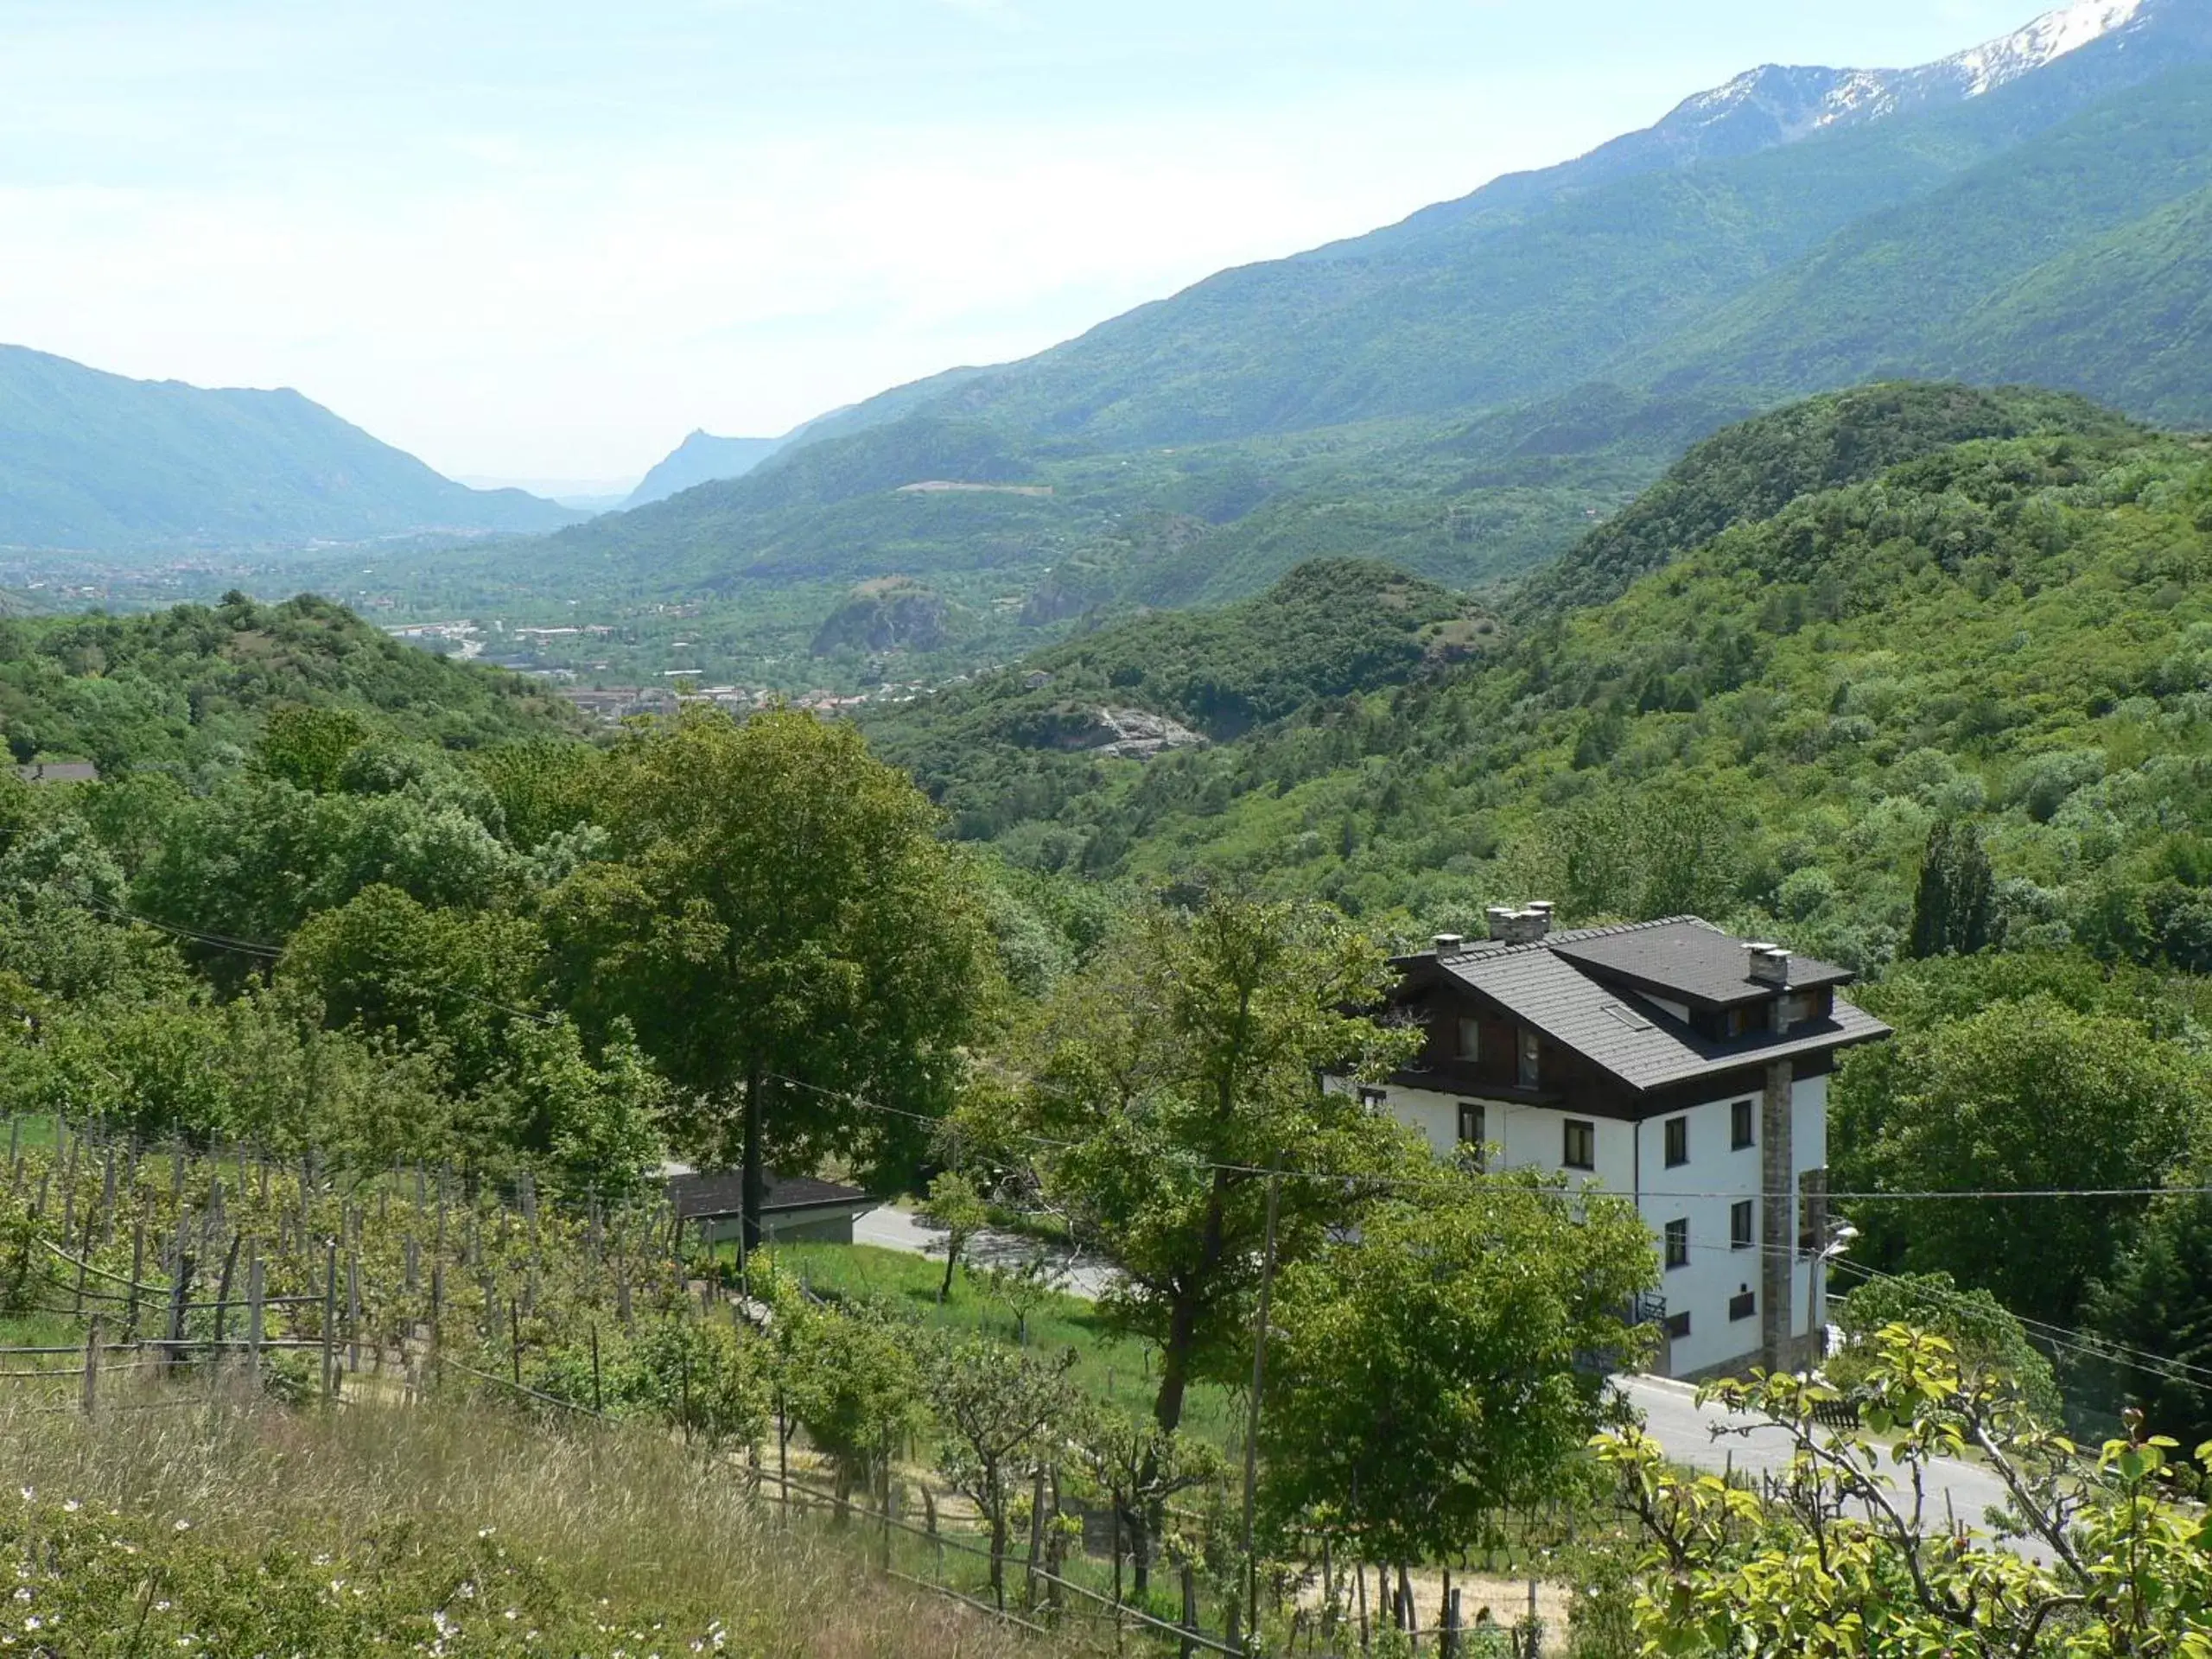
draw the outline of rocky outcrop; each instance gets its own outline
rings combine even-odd
[[[811,654],[819,657],[846,648],[880,654],[899,650],[925,652],[940,649],[947,642],[950,608],[943,597],[926,587],[903,577],[889,577],[859,584],[821,626],[811,644]]]
[[[1069,711],[1073,717],[1063,725],[1060,747],[1117,758],[1147,759],[1170,749],[1205,746],[1207,738],[1169,717],[1133,709],[1098,708]]]

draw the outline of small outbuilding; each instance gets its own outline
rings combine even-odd
[[[846,1184],[806,1176],[785,1176],[768,1173],[761,1221],[766,1242],[852,1243],[854,1220],[879,1202],[861,1189]],[[691,1237],[703,1226],[708,1238],[715,1243],[740,1238],[742,1226],[742,1173],[734,1170],[703,1172],[671,1165],[664,1171],[667,1198]]]

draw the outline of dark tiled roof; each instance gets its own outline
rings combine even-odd
[[[1691,1004],[1722,1007],[1762,1001],[1774,995],[1776,986],[1751,978],[1744,943],[1704,922],[1688,918],[1674,918],[1618,931],[1592,931],[1582,937],[1566,935],[1549,942],[1555,951],[1580,965]],[[1853,976],[1848,969],[1807,957],[1792,957],[1788,967],[1789,988],[1847,984]]]
[[[1889,1028],[1838,995],[1831,1018],[1799,1024],[1784,1034],[1759,1031],[1730,1041],[1710,1040],[1615,981],[1618,969],[1588,963],[1589,948],[1602,942],[1644,943],[1638,936],[1661,936],[1639,959],[1666,960],[1673,948],[1665,942],[1694,929],[1732,952],[1740,971],[1742,947],[1723,932],[1692,918],[1560,933],[1529,944],[1478,942],[1433,964],[1444,974],[1488,997],[1524,1023],[1581,1054],[1636,1090],[1647,1090],[1714,1073],[1866,1041],[1888,1035]],[[1684,961],[1719,960],[1700,944],[1681,952]]]
[[[674,1176],[666,1182],[667,1196],[679,1216],[687,1220],[700,1217],[734,1216],[742,1213],[742,1175],[738,1170],[687,1173]],[[811,1177],[784,1177],[768,1174],[763,1213],[823,1207],[866,1205],[870,1197],[861,1188]]]

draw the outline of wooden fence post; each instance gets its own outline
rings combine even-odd
[[[130,1343],[136,1340],[139,1313],[139,1300],[143,1268],[145,1229],[143,1211],[137,1216],[134,1228],[132,1261],[126,1306],[124,1341]]]
[[[96,1413],[98,1382],[103,1339],[103,1316],[95,1313],[89,1320],[85,1351],[85,1362],[82,1380],[82,1411],[88,1419]]]
[[[194,1265],[190,1257],[181,1251],[173,1276],[162,1370],[173,1374],[183,1363],[188,1303]]]
[[[1029,1536],[1024,1599],[1026,1611],[1034,1611],[1039,1582],[1038,1576],[1046,1520],[1045,1509],[1046,1470],[1040,1462],[1033,1471]]]
[[[360,1355],[360,1325],[362,1313],[359,1231],[357,1228],[354,1243],[349,1252],[346,1279],[348,1351],[347,1368],[350,1373],[359,1374]]]
[[[335,1363],[335,1348],[337,1300],[336,1243],[334,1237],[326,1241],[326,1279],[321,1332],[321,1394],[326,1401],[334,1399],[337,1392],[337,1375]]]
[[[248,1360],[250,1375],[257,1387],[261,1376],[262,1345],[264,1336],[264,1265],[257,1246],[250,1255],[248,1271]]]
[[[595,1414],[603,1414],[601,1356],[598,1325],[595,1319],[590,1325],[590,1350],[593,1385],[593,1407]]]
[[[1185,1634],[1179,1644],[1179,1659],[1192,1659],[1196,1650],[1195,1643],[1189,1638],[1198,1631],[1198,1601],[1194,1567],[1186,1562],[1181,1568],[1180,1583],[1182,1603],[1182,1627]]]

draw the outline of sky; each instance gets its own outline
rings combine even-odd
[[[953,365],[1020,358],[1219,270],[1362,232],[1516,169],[1567,159],[1759,62],[1910,65],[2026,22],[2034,0],[0,0],[0,338],[137,377],[296,389],[451,475],[563,487],[626,483],[693,429],[765,436],[873,392]]]

